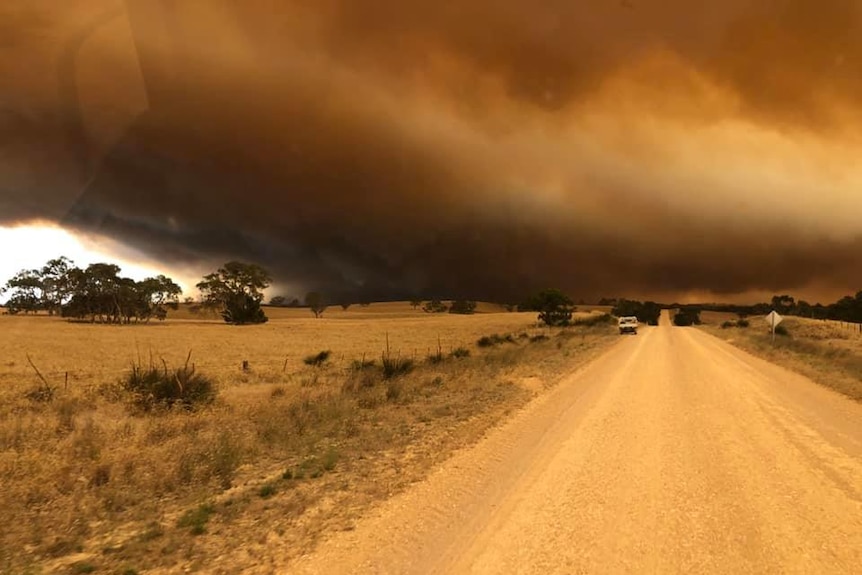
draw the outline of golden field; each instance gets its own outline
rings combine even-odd
[[[352,522],[374,504],[421,478],[452,451],[478,439],[486,429],[617,340],[614,325],[578,326],[561,331],[537,327],[535,314],[507,313],[496,306],[482,305],[476,315],[424,314],[403,303],[331,308],[318,320],[305,309],[266,309],[271,321],[261,326],[234,327],[181,310],[164,322],[125,326],[79,324],[45,316],[0,316],[0,503],[5,519],[0,538],[0,573],[79,573],[270,572],[306,550],[326,531],[351,528]],[[213,403],[188,412],[178,409],[146,413],[134,409],[121,382],[135,363],[181,367],[190,353],[196,371],[214,379],[219,395]],[[378,370],[388,341],[391,357],[410,359],[416,367],[403,376],[385,379]],[[482,349],[475,344],[481,336],[513,334],[513,341]],[[325,350],[333,352],[322,367],[307,366],[302,359]],[[470,355],[450,357],[459,347]],[[427,360],[440,350],[442,362]],[[363,359],[376,365],[355,368]]]

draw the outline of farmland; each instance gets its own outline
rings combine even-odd
[[[278,546],[281,561],[311,549],[322,533],[350,528],[369,508],[419,479],[455,450],[475,442],[488,429],[616,340],[608,324],[553,330],[537,327],[535,314],[511,313],[484,303],[475,315],[425,314],[403,303],[328,309],[321,320],[300,309],[269,309],[269,323],[238,328],[182,309],[163,322],[123,326],[72,323],[48,316],[0,316],[0,477],[4,486],[0,499],[7,520],[0,543],[0,571],[83,572],[90,568],[152,572],[201,569],[217,556],[225,574],[272,560],[272,546]],[[215,382],[218,394],[214,402],[189,411],[179,409],[142,412],[133,406],[123,382],[134,365],[170,370],[187,365]],[[381,365],[386,358],[410,365],[403,373],[387,377]],[[478,339],[495,334],[492,345],[478,347]],[[304,360],[330,351],[319,365]]]

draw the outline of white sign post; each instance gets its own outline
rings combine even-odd
[[[784,318],[773,310],[773,311],[765,317],[771,328],[772,338],[773,345],[775,338],[775,330],[776,326],[782,322]]]

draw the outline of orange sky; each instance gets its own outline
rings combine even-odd
[[[0,94],[0,222],[51,219],[71,228],[98,232],[134,246],[170,267],[207,266],[235,256],[260,261],[293,286],[399,295],[412,292],[511,298],[528,289],[554,284],[582,296],[654,294],[669,299],[699,294],[716,300],[787,291],[815,297],[854,292],[862,286],[862,173],[859,119],[862,96],[862,29],[859,4],[848,0],[704,1],[544,2],[472,0],[444,6],[431,1],[227,1],[173,5],[156,0],[69,0],[64,2],[12,0],[0,7],[0,75],[8,79]]]

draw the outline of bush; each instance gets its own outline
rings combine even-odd
[[[721,325],[721,329],[726,329],[734,327],[736,327],[736,323],[731,321],[724,321]]]
[[[203,504],[194,509],[189,510],[180,517],[177,524],[178,528],[189,528],[191,533],[195,535],[200,535],[206,532],[206,525],[214,511],[212,504]]]
[[[382,359],[383,375],[385,379],[390,379],[404,375],[412,371],[414,367],[413,359],[397,357],[393,358],[389,354],[384,354]]]
[[[451,303],[449,310],[449,313],[456,314],[460,314],[465,315],[474,314],[477,306],[477,304],[475,301],[463,300],[456,300]]]
[[[484,336],[477,341],[477,346],[482,347],[491,347],[507,343],[515,343],[515,339],[513,335],[509,334],[502,336],[498,334],[493,334],[489,336]]]
[[[788,337],[791,335],[785,325],[779,325],[775,327],[775,334],[781,336]]]
[[[448,310],[447,306],[440,301],[435,299],[428,302],[422,308],[424,312],[429,313],[444,313]]]
[[[467,348],[460,347],[453,350],[450,354],[451,357],[456,358],[465,358],[470,356],[470,352]]]
[[[736,326],[742,328],[747,328],[750,326],[750,322],[746,319],[740,319],[736,322]]]
[[[194,365],[189,366],[191,351],[183,367],[171,371],[163,359],[161,368],[151,361],[149,366],[145,368],[140,363],[134,365],[122,384],[125,390],[132,394],[134,405],[146,412],[160,406],[171,408],[178,405],[189,411],[198,405],[211,403],[216,397],[217,391],[213,380],[196,372]]]
[[[272,483],[266,483],[259,488],[258,494],[260,498],[267,499],[273,496],[277,493],[277,487]]]
[[[311,355],[304,358],[303,362],[307,365],[315,367],[319,367],[323,365],[329,358],[332,351],[326,350],[322,351],[315,355]]]
[[[537,343],[545,341],[546,341],[550,338],[547,335],[543,334],[536,334],[538,335],[531,336],[529,339],[531,343]]]

